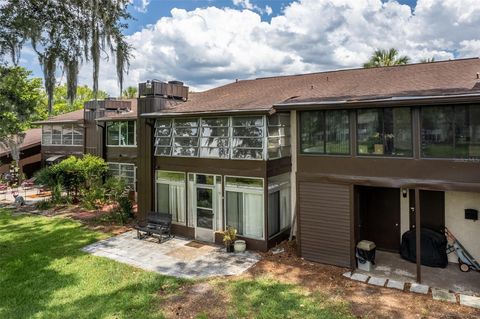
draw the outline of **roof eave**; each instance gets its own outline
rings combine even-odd
[[[461,103],[480,102],[480,92],[473,93],[446,95],[412,96],[397,96],[385,98],[348,100],[325,100],[313,101],[284,103],[278,103],[273,105],[277,110],[310,108],[312,107],[319,106],[325,108],[342,106],[355,108],[353,107],[378,106],[405,106],[414,104],[417,105],[443,104],[448,103]]]
[[[141,114],[140,117],[145,118],[168,117],[183,117],[202,116],[209,115],[207,116],[222,115],[230,115],[247,114],[251,115],[258,114],[264,115],[267,114],[271,114],[276,111],[271,107],[267,108],[258,109],[246,109],[228,110],[224,110],[193,112],[154,112]]]
[[[82,119],[80,120],[49,120],[32,122],[33,125],[39,125],[56,124],[83,124],[86,122]]]

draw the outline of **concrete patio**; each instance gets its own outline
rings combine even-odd
[[[126,233],[100,241],[83,248],[82,250],[94,255],[108,258],[140,268],[166,275],[185,278],[204,278],[216,276],[235,275],[241,274],[260,260],[260,255],[249,251],[242,253],[226,253],[223,247],[198,242],[182,238],[176,237],[159,244],[157,239],[137,239],[136,231],[131,231]]]
[[[480,296],[480,273],[472,271],[465,273],[460,271],[457,264],[450,263],[445,269],[422,266],[422,284],[432,287],[448,290],[453,292]],[[392,253],[381,251],[376,251],[376,265],[371,273],[358,270],[354,272],[382,278],[388,278],[396,281],[414,283],[416,278],[416,264],[407,261],[401,258],[399,254]]]

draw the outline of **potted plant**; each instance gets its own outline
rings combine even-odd
[[[228,226],[227,226],[226,230],[222,232],[223,236],[223,241],[225,245],[226,249],[226,251],[230,253],[234,251],[234,243],[237,237],[237,231],[234,227]]]

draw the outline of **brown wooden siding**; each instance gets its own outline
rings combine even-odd
[[[100,125],[104,126],[106,123],[98,123],[94,120],[104,115],[104,111],[100,110],[96,111],[87,109],[84,113],[85,125],[84,135],[85,153],[90,154],[101,157],[104,157],[104,146],[103,142],[104,138],[104,129]]]
[[[267,175],[268,177],[280,175],[289,172],[291,172],[291,157],[285,157],[279,159],[271,160],[267,161]]]
[[[132,164],[136,164],[137,152],[137,147],[115,147],[107,146],[106,149],[106,161],[109,162],[128,163]]]
[[[351,263],[351,213],[350,186],[346,185],[309,182],[299,182],[298,198],[299,208],[299,229],[300,255],[306,259],[327,264],[349,267]]]

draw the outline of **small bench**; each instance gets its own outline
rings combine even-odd
[[[154,237],[154,235],[159,235],[159,243],[163,243],[162,242],[164,238],[171,238],[171,230],[172,218],[171,214],[154,212],[149,212],[147,216],[147,225],[145,226],[136,225],[135,228],[137,231],[137,237],[142,240],[146,236]]]

